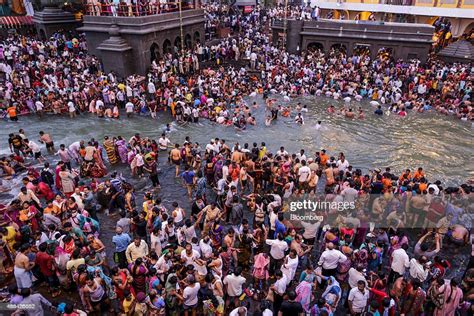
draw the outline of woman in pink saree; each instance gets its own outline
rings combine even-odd
[[[67,274],[67,266],[66,268],[67,263],[70,259],[70,255],[66,252],[65,252],[63,248],[58,245],[59,246],[55,247],[54,253],[54,257],[57,268],[56,270],[56,274],[59,279],[61,286],[62,284],[65,288],[69,286],[69,282]]]
[[[255,256],[254,261],[255,259],[254,265],[253,274],[255,285],[254,283],[255,288],[257,288],[263,290],[266,288],[266,284],[269,277],[269,272],[268,272],[270,260],[267,253],[262,252]]]
[[[458,308],[463,297],[463,293],[461,289],[460,289],[456,280],[452,279],[449,283],[445,283],[444,285],[439,288],[439,292],[444,294],[444,304],[439,308],[437,307],[434,312],[434,316],[454,316]]]
[[[127,148],[127,144],[125,140],[120,136],[118,136],[116,141],[115,143],[117,150],[119,156],[122,163],[126,163],[128,162],[127,157],[127,152],[128,154]]]
[[[310,283],[304,280],[303,281],[299,283],[295,290],[297,295],[296,301],[300,303],[305,311],[308,313],[310,310],[310,305],[312,298],[312,291],[313,283]]]

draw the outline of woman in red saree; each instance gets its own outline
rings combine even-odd
[[[112,276],[112,284],[113,282],[115,292],[117,295],[118,300],[122,303],[124,298],[124,293],[125,291],[129,291],[134,296],[135,296],[135,292],[132,286],[131,285],[131,281],[132,283],[133,279],[130,274],[130,272],[126,269],[121,269],[117,266],[111,269]]]
[[[422,314],[424,304],[426,300],[426,293],[421,287],[421,283],[417,280],[413,280],[405,289],[404,299],[404,303],[402,307],[402,314],[405,314],[407,316],[416,316]]]
[[[25,225],[29,225],[31,226],[31,230],[34,232],[38,231],[40,227],[36,218],[38,211],[34,205],[30,202],[25,201],[22,205],[23,209],[20,211],[19,216],[20,221]]]
[[[60,170],[61,172],[62,165],[64,165],[65,164],[61,161],[59,161],[55,169],[55,183],[57,190],[61,190],[62,188],[61,179],[59,175]]]
[[[102,157],[100,151],[97,147],[93,154],[94,163],[90,170],[90,176],[94,178],[99,178],[104,177],[107,173],[107,169],[104,163],[103,162]]]
[[[129,270],[131,271],[131,275],[133,278],[132,286],[136,293],[142,292],[146,293],[146,277],[148,273],[148,270],[144,263],[142,258],[137,258],[134,262],[129,265]]]

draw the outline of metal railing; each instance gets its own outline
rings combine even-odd
[[[168,2],[164,3],[160,2],[153,2],[155,3],[145,2],[128,4],[124,2],[116,3],[104,3],[94,0],[84,4],[85,11],[85,15],[96,16],[109,16],[132,17],[155,15],[174,12],[179,12],[179,2]],[[181,11],[195,9],[195,7],[192,3],[182,3]]]
[[[430,7],[463,8],[471,9],[472,4],[462,0],[360,0],[356,1],[352,0],[351,1],[345,0],[329,0],[323,2],[336,3],[340,4],[347,3],[348,5],[355,4],[361,4],[359,3],[376,5],[377,4],[391,5],[400,6],[420,6],[430,8]]]

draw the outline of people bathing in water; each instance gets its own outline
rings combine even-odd
[[[304,119],[301,113],[300,114],[299,112],[295,118],[295,123],[296,123],[300,125],[304,125]]]
[[[298,96],[311,95],[325,95],[334,99],[343,98],[346,104],[364,99],[383,104],[395,104],[406,107],[402,114],[411,109],[421,112],[434,110],[445,115],[453,115],[463,120],[474,120],[474,111],[470,99],[472,92],[472,83],[469,66],[461,63],[449,64],[432,58],[423,66],[419,60],[395,60],[382,54],[372,60],[366,53],[357,51],[351,57],[342,51],[332,50],[326,55],[318,51],[307,51],[301,55],[290,55],[272,45],[258,18],[239,25],[240,31],[233,39],[223,39],[212,47],[198,45],[185,49],[186,58],[177,54],[165,54],[161,60],[154,60],[150,71],[144,76],[132,75],[122,80],[113,73],[102,73],[99,60],[88,54],[85,37],[75,37],[68,33],[55,33],[51,40],[41,42],[31,37],[8,37],[2,44],[3,51],[0,57],[0,69],[5,75],[4,89],[0,89],[0,98],[6,100],[0,107],[11,120],[18,120],[18,114],[36,113],[40,116],[47,112],[56,114],[67,113],[76,120],[76,113],[88,112],[99,117],[119,117],[121,108],[125,110],[127,116],[146,115],[156,118],[159,111],[169,111],[178,122],[195,121],[198,116],[214,118],[218,108],[235,106],[238,99],[248,96],[260,95],[266,99],[268,108],[275,101],[268,97],[273,94],[282,96],[285,103]],[[222,59],[233,59],[243,55],[253,56],[251,64],[260,71],[259,77],[249,73],[246,68],[221,67]],[[203,49],[207,51],[206,60],[214,62],[214,69],[199,67]],[[21,57],[24,50],[34,52],[40,57],[33,63]],[[73,41],[77,43],[77,48],[73,50],[64,44]],[[67,77],[62,70],[64,63],[68,63],[69,71]],[[305,106],[297,105],[296,113],[305,111]],[[43,72],[48,73],[44,80],[37,76]],[[11,63],[12,59],[16,61],[14,72]],[[259,60],[258,55],[268,56],[263,60]],[[252,107],[258,106],[254,100]]]

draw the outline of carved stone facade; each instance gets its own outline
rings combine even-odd
[[[80,24],[80,22],[76,20],[74,14],[62,10],[55,6],[47,6],[41,11],[37,11],[34,13],[33,20],[35,27],[40,38],[44,40],[49,37],[56,32],[61,30],[70,31],[74,31]]]
[[[297,53],[300,51],[305,50],[310,46],[317,46],[327,54],[332,47],[343,47],[350,56],[356,47],[365,47],[369,49],[372,59],[376,56],[380,49],[390,50],[392,56],[396,59],[404,59],[406,60],[416,58],[425,63],[432,43],[432,38],[434,29],[431,25],[400,23],[389,23],[354,21],[334,20],[303,21],[296,20],[287,20],[287,43],[286,48],[291,53]],[[274,21],[273,27],[273,40],[276,45],[284,36],[284,30],[283,21]]]
[[[181,47],[181,37],[179,12],[173,12],[156,15],[137,17],[89,16],[84,16],[83,27],[78,29],[85,33],[89,52],[100,58],[106,71],[113,71],[124,77],[134,73],[144,75],[149,68],[153,59],[173,50],[175,46]],[[184,42],[185,46],[193,45],[197,42],[204,42],[204,11],[200,9],[182,11],[182,23]]]

